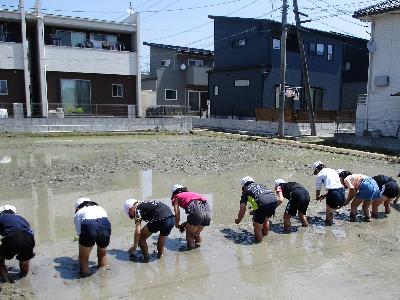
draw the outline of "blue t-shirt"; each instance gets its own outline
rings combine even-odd
[[[1,214],[0,217],[0,235],[2,236],[6,236],[15,231],[23,231],[32,233],[29,223],[22,217],[18,215],[14,214]]]

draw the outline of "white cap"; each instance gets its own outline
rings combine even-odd
[[[86,201],[90,202],[91,200],[90,198],[82,197],[83,198],[79,198],[76,202],[75,205],[75,209],[77,209],[82,203]]]
[[[286,183],[286,181],[282,179],[277,179],[275,182],[275,188],[279,185],[283,183]]]
[[[346,170],[342,169],[337,169],[337,173],[339,174],[344,171]]]
[[[124,202],[123,208],[126,214],[129,216],[129,212],[130,208],[132,208],[135,204],[139,202],[138,200],[134,199],[129,199]]]
[[[320,161],[316,161],[315,164],[314,162],[312,166],[311,166],[314,171],[318,166],[323,164],[324,163]]]
[[[248,176],[247,176],[241,179],[241,184],[242,188],[247,182],[254,182],[254,179],[252,177]]]
[[[3,205],[5,206],[1,206],[0,209],[0,214],[5,211],[10,210],[14,212],[16,215],[17,211],[16,208],[14,206],[10,205]]]
[[[184,188],[185,187],[179,184],[176,184],[172,186],[170,190],[171,190],[171,193],[173,193],[178,189]]]

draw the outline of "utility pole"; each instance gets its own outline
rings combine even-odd
[[[293,0],[293,7],[295,15],[296,23],[299,48],[301,59],[303,78],[304,89],[306,101],[308,109],[309,121],[310,122],[311,134],[312,136],[316,136],[316,130],[315,123],[314,112],[311,100],[311,95],[309,79],[308,69],[306,57],[303,40],[301,29],[301,24],[300,20],[297,0]]]
[[[288,10],[287,0],[283,0],[282,15],[282,24],[281,43],[281,50],[280,73],[280,84],[279,111],[278,134],[280,137],[284,137],[284,116],[285,96],[286,92],[285,90],[286,82],[285,77],[286,79],[286,51],[287,29],[287,8]]]

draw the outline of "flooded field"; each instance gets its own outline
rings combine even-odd
[[[11,203],[30,222],[35,234],[37,245],[30,275],[11,284],[0,283],[1,299],[176,299],[268,299],[400,299],[400,292],[397,287],[400,246],[398,227],[400,208],[393,205],[392,214],[386,217],[381,207],[379,219],[369,223],[349,223],[347,207],[340,210],[332,227],[324,227],[324,204],[311,200],[308,215],[312,218],[310,227],[302,229],[297,219],[292,222],[293,230],[292,234],[283,234],[282,217],[286,202],[278,208],[269,236],[261,244],[253,245],[251,215],[238,226],[233,223],[239,207],[241,177],[248,175],[271,188],[276,178],[301,182],[314,195],[314,178],[308,165],[320,159],[329,167],[342,168],[372,176],[379,174],[397,176],[400,166],[383,160],[331,153],[288,145],[193,135],[138,135],[134,136],[113,137],[0,138],[0,205]],[[190,252],[181,251],[185,243],[184,235],[174,228],[167,243],[165,256],[160,260],[154,254],[148,264],[129,260],[127,251],[133,238],[133,222],[123,214],[122,205],[127,198],[158,199],[170,204],[170,185],[180,183],[208,197],[213,205],[213,223],[204,231],[204,246]],[[78,244],[74,241],[75,233],[73,219],[75,199],[86,195],[106,209],[112,224],[112,239],[108,250],[110,268],[96,272],[92,277],[80,279],[78,275]],[[17,260],[8,261],[11,273],[17,273]],[[155,237],[150,239],[150,253],[155,249]],[[96,256],[92,252],[91,259],[94,271]]]

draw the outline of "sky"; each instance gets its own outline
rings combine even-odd
[[[69,16],[75,16],[114,21],[123,21],[128,15],[127,10],[131,3],[134,10],[140,12],[141,24],[141,41],[213,50],[213,21],[207,17],[211,15],[267,19],[281,21],[281,14],[282,0],[149,0],[139,0],[135,1],[115,0],[42,0],[42,6],[43,12]],[[309,18],[302,16],[302,20],[311,19],[304,26],[326,31],[332,31],[363,38],[369,39],[370,28],[368,23],[364,23],[351,17],[354,11],[381,2],[370,0],[298,0],[299,10]],[[149,46],[142,46],[141,56],[142,69],[147,69],[149,61]],[[19,0],[0,0],[0,5],[4,8],[17,8]],[[292,0],[288,0],[289,8],[288,22],[294,24],[294,18]],[[26,6],[28,10],[34,6],[35,0],[25,0]]]

